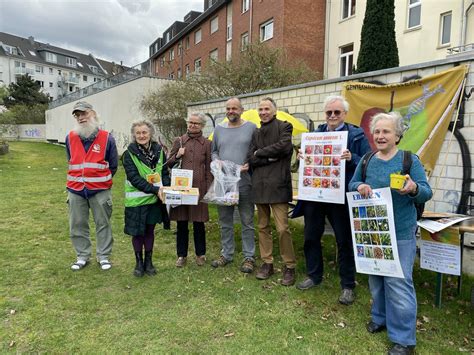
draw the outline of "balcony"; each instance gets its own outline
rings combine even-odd
[[[15,67],[15,75],[21,76],[19,75],[24,75],[28,74],[30,76],[34,76],[35,71],[33,70],[35,69],[20,67]]]
[[[69,84],[78,85],[79,83],[79,78],[70,76],[68,77],[64,77],[64,81]]]
[[[471,44],[461,45],[463,46],[452,47],[447,49],[448,52],[447,57],[472,57],[474,54],[474,43],[469,43]]]

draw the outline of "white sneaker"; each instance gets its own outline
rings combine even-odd
[[[71,265],[71,269],[72,271],[76,271],[80,270],[85,267],[88,263],[88,260],[78,259],[77,260],[77,261]]]
[[[100,260],[99,263],[101,270],[109,270],[112,266],[112,264],[107,260],[109,259],[102,259],[104,260]]]

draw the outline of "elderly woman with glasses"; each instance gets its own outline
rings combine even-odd
[[[405,278],[369,275],[369,285],[373,300],[371,312],[372,319],[367,326],[368,333],[376,333],[386,329],[390,340],[394,343],[388,354],[408,354],[412,353],[416,344],[416,323],[417,303],[412,274],[416,253],[417,212],[414,203],[424,203],[432,197],[432,191],[428,183],[423,166],[417,156],[410,153],[412,163],[404,185],[400,190],[391,189],[393,207],[396,239],[400,263]],[[390,174],[403,171],[404,152],[397,148],[403,132],[402,118],[397,112],[375,114],[371,122],[370,128],[377,151],[366,164],[365,180],[362,176],[362,164],[359,164],[349,185],[349,191],[357,191],[365,198],[372,196],[372,189],[382,188],[390,186]]]
[[[125,192],[125,223],[124,232],[132,237],[132,243],[135,255],[136,265],[133,274],[137,277],[141,277],[145,273],[151,276],[157,274],[152,262],[155,224],[162,222],[161,203],[158,197],[161,185],[170,185],[168,168],[164,164],[166,157],[160,145],[154,140],[155,130],[154,126],[149,120],[138,120],[133,122],[131,128],[132,142],[122,156],[123,165],[126,173]]]
[[[168,166],[172,167],[181,159],[181,169],[193,170],[193,186],[199,189],[199,199],[201,200],[209,188],[213,179],[210,169],[211,155],[211,142],[203,136],[202,130],[207,122],[203,113],[192,113],[187,120],[187,132],[182,136],[175,139],[168,162]],[[206,260],[206,248],[205,227],[204,223],[209,220],[208,205],[199,201],[198,205],[182,205],[170,209],[170,219],[177,222],[177,256],[176,267],[182,267],[186,264],[188,251],[189,236],[188,221],[193,223],[194,244],[196,257],[196,264],[200,266],[204,265]]]

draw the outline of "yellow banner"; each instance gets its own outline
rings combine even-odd
[[[346,121],[361,126],[364,130],[374,150],[374,146],[369,128],[372,116],[380,112],[398,111],[402,115],[405,131],[399,146],[400,149],[409,150],[419,155],[427,173],[431,175],[435,165],[458,99],[460,94],[465,76],[468,71],[468,65],[462,65],[436,74],[402,83],[397,83],[385,85],[377,85],[360,82],[346,82],[343,87],[343,94],[350,105],[350,109]]]

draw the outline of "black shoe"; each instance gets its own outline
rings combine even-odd
[[[307,290],[311,288],[315,287],[320,284],[319,283],[315,283],[310,277],[307,278],[298,284],[297,284],[296,288],[300,290]]]
[[[150,276],[152,276],[156,274],[156,269],[153,265],[152,260],[152,251],[145,251],[145,256],[144,265],[145,273]]]
[[[137,277],[142,277],[144,274],[144,269],[143,256],[141,251],[139,252],[135,252],[136,264],[135,268],[133,272],[133,275]]]
[[[376,333],[380,332],[386,329],[386,327],[385,325],[381,325],[377,324],[372,321],[371,321],[367,324],[366,328],[368,332],[373,334]]]
[[[414,352],[414,346],[404,346],[400,344],[394,343],[393,347],[388,351],[388,355],[406,355],[413,354]]]

